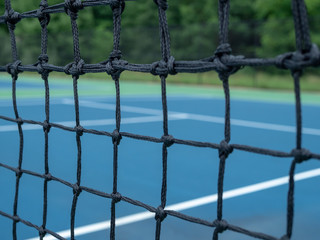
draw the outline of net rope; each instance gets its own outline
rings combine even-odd
[[[121,59],[120,43],[121,23],[121,17],[126,3],[122,0],[66,0],[60,4],[49,6],[47,0],[41,0],[39,9],[23,13],[18,13],[12,8],[10,0],[5,0],[5,13],[0,18],[0,24],[6,24],[10,35],[12,62],[0,67],[0,72],[8,72],[12,78],[12,99],[15,118],[0,115],[0,119],[17,124],[19,136],[19,154],[17,167],[10,166],[0,162],[0,167],[14,172],[16,177],[14,201],[12,214],[0,211],[0,215],[12,220],[12,239],[17,240],[17,226],[19,222],[37,230],[42,240],[48,233],[58,239],[65,239],[57,233],[47,228],[47,215],[48,187],[50,181],[58,182],[71,188],[73,192],[73,197],[70,218],[70,231],[71,239],[75,239],[75,227],[76,211],[78,198],[82,191],[111,200],[110,240],[116,239],[116,205],[120,201],[135,205],[154,213],[156,222],[155,239],[160,239],[162,223],[168,215],[197,224],[208,226],[213,229],[213,239],[217,239],[225,231],[232,231],[259,239],[272,240],[286,240],[291,239],[293,229],[294,209],[294,175],[296,165],[312,159],[320,161],[320,154],[314,153],[302,147],[302,121],[300,89],[300,78],[305,68],[310,67],[318,67],[320,63],[320,53],[317,45],[311,42],[306,5],[303,0],[292,0],[292,8],[296,37],[296,51],[282,54],[273,58],[247,58],[243,56],[234,56],[228,41],[228,33],[230,0],[219,0],[219,45],[213,55],[207,58],[193,61],[176,61],[170,52],[170,37],[166,14],[168,6],[167,0],[154,0],[158,9],[161,53],[162,59],[151,64],[134,64]],[[296,109],[296,147],[290,152],[285,152],[234,143],[230,143],[231,136],[230,125],[230,100],[229,77],[242,68],[250,66],[273,66],[291,72],[293,78]],[[223,198],[225,165],[228,157],[234,150],[292,159],[289,174],[289,186],[287,200],[287,230],[281,238],[245,229],[239,226],[235,226],[223,219]],[[169,134],[166,83],[167,76],[179,73],[197,73],[213,71],[217,72],[222,83],[225,97],[225,111],[224,138],[220,143],[204,142],[176,138]],[[217,211],[216,218],[212,220],[201,219],[175,211],[166,209],[167,191],[167,164],[168,148],[174,144],[180,144],[188,146],[217,149],[219,160]],[[118,174],[118,147],[122,138],[129,138],[162,144],[162,181],[160,205],[155,207],[131,198],[118,192],[117,184]],[[139,135],[121,131],[120,76],[123,71],[131,71],[154,74],[160,77],[161,83],[163,122],[163,135],[159,138]],[[105,72],[112,77],[115,83],[116,103],[115,115],[116,127],[113,132],[101,131],[82,127],[79,113],[78,78],[83,74]],[[79,42],[79,32],[77,24],[78,14],[82,9],[94,6],[110,6],[113,13],[113,50],[106,61],[96,64],[86,64],[81,57]],[[105,136],[111,138],[113,145],[113,190],[109,193],[86,187],[81,184],[81,178],[82,148],[81,137],[84,133]],[[57,128],[75,133],[75,139],[77,146],[77,169],[76,182],[72,183],[51,175],[49,167],[48,150],[49,133],[51,128]],[[21,72],[32,72],[39,73],[44,82],[45,94],[45,120],[41,122],[22,118],[19,113],[16,97],[16,83]],[[75,127],[70,127],[55,123],[50,121],[50,102],[49,75],[51,71],[62,72],[72,76],[75,112]],[[56,66],[49,63],[49,58],[47,54],[48,38],[48,31],[47,27],[50,21],[50,14],[65,13],[70,17],[73,39],[74,61],[64,66]],[[43,210],[42,225],[37,225],[27,220],[20,218],[18,214],[19,190],[21,179],[24,174],[30,175],[43,179]],[[36,64],[23,65],[19,58],[15,34],[15,25],[24,18],[38,18],[41,29],[41,53]],[[24,145],[24,134],[22,126],[24,123],[38,125],[43,127],[45,143],[44,148],[44,173],[33,172],[22,168]]]

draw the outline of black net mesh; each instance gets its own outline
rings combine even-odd
[[[270,240],[291,238],[294,214],[294,175],[296,165],[311,159],[320,160],[320,155],[303,148],[301,140],[302,130],[300,90],[299,84],[303,69],[307,67],[318,67],[320,63],[320,54],[317,46],[311,42],[308,24],[306,7],[303,0],[292,0],[292,10],[295,27],[297,51],[285,53],[274,58],[265,59],[257,58],[247,58],[243,56],[233,56],[228,41],[228,32],[230,0],[219,0],[219,45],[214,54],[206,59],[191,61],[176,61],[170,52],[170,39],[166,13],[168,6],[167,0],[154,0],[158,10],[162,59],[151,64],[133,64],[121,59],[121,52],[119,47],[121,28],[121,16],[125,8],[125,2],[121,0],[66,0],[60,4],[49,6],[47,0],[41,0],[39,9],[23,13],[14,12],[10,0],[5,0],[5,13],[0,18],[0,23],[7,25],[9,31],[11,44],[12,62],[0,67],[0,72],[8,72],[12,77],[12,96],[15,118],[0,115],[0,119],[17,124],[19,135],[19,159],[17,168],[0,162],[0,167],[15,173],[16,177],[15,194],[12,213],[0,212],[2,216],[11,219],[13,224],[12,239],[18,239],[17,230],[17,224],[21,223],[38,230],[40,239],[49,234],[59,239],[65,239],[46,227],[47,217],[47,193],[50,181],[55,181],[67,186],[73,190],[70,231],[71,239],[75,239],[75,226],[76,210],[78,198],[82,191],[105,198],[110,199],[111,203],[110,239],[116,239],[115,226],[116,205],[120,201],[135,205],[154,213],[156,226],[155,239],[160,239],[161,229],[161,224],[168,215],[194,223],[207,226],[213,228],[213,240],[225,231],[232,231],[250,236],[254,238]],[[230,143],[230,106],[229,77],[242,68],[251,66],[274,66],[278,68],[291,71],[293,77],[296,100],[296,147],[290,152],[284,152],[238,144]],[[287,202],[287,229],[282,238],[275,237],[264,233],[255,232],[231,224],[223,219],[223,185],[226,159],[234,150],[262,154],[276,157],[293,159],[289,173],[289,186]],[[220,143],[202,142],[175,138],[168,133],[168,115],[166,93],[166,76],[181,73],[199,73],[213,70],[217,72],[222,83],[225,95],[225,125],[224,138]],[[179,144],[197,147],[217,149],[219,160],[217,214],[212,221],[192,217],[176,211],[166,210],[167,178],[167,149],[174,144]],[[119,192],[117,188],[118,148],[122,138],[130,138],[162,144],[162,178],[161,201],[160,206],[151,206],[137,200],[132,199]],[[121,131],[121,113],[119,79],[123,71],[133,71],[153,74],[159,76],[161,80],[163,115],[163,136],[158,138],[130,133]],[[112,76],[115,83],[116,97],[116,129],[112,132],[101,131],[83,128],[79,116],[78,80],[81,75],[88,73],[97,73],[104,72]],[[86,64],[81,57],[79,43],[79,33],[77,23],[77,18],[82,9],[93,6],[107,6],[111,7],[113,14],[113,50],[106,61],[96,64]],[[102,135],[110,138],[113,143],[113,191],[109,193],[86,187],[81,184],[81,137],[84,134]],[[77,157],[77,178],[75,184],[51,175],[48,162],[48,143],[50,128],[57,128],[75,133],[78,152]],[[61,72],[72,76],[74,97],[75,115],[76,126],[70,127],[50,122],[49,113],[50,108],[49,99],[50,92],[48,78],[52,71]],[[22,118],[19,113],[16,98],[16,82],[21,72],[32,72],[39,73],[44,81],[45,93],[45,120],[41,122]],[[74,61],[66,66],[57,66],[50,64],[47,54],[48,36],[47,26],[50,21],[50,15],[58,13],[68,14],[71,22],[73,41]],[[43,221],[38,225],[18,216],[19,188],[22,177],[25,173],[43,179],[44,188],[43,201]],[[41,52],[37,63],[30,65],[23,65],[19,58],[16,42],[15,31],[16,23],[25,18],[39,18],[41,30]],[[42,173],[22,169],[24,147],[23,128],[24,123],[38,125],[43,127],[45,143],[44,148],[45,155],[44,162],[44,169]]]

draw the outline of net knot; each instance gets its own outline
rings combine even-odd
[[[19,117],[20,118],[16,118],[16,122],[18,125],[22,125],[23,124],[23,120]]]
[[[120,202],[122,199],[122,195],[118,192],[114,193],[112,193],[111,196],[112,200],[116,203]]]
[[[38,230],[39,232],[39,237],[42,238],[46,235],[46,232],[44,227],[42,225],[41,228],[40,226]]]
[[[50,20],[50,14],[47,14],[43,12],[48,5],[46,2],[42,1],[41,0],[40,7],[37,11],[38,19],[42,28],[46,27],[49,24]]]
[[[114,78],[119,78],[120,75],[123,70],[121,69],[115,69],[113,65],[114,64],[121,65],[119,66],[124,66],[128,64],[128,62],[127,61],[115,59],[116,60],[108,60],[106,64],[105,65],[106,70],[107,74],[112,76],[113,78],[116,77]]]
[[[172,75],[176,74],[176,72],[174,68],[174,65],[175,59],[171,56],[168,61],[168,62],[163,61],[165,60],[156,61],[158,62],[153,62],[151,65],[150,73],[153,75],[157,75],[166,76],[169,74],[173,74]]]
[[[174,144],[174,139],[172,135],[164,135],[161,137],[161,141],[162,140],[164,145],[167,147],[169,147]]]
[[[15,172],[15,174],[17,178],[21,178],[21,177],[23,174],[23,172],[19,169],[18,168]]]
[[[48,75],[49,71],[45,70],[40,62],[36,65],[38,73],[42,75],[42,77],[46,78]]]
[[[47,120],[46,119],[43,123],[43,131],[48,133],[50,131],[51,127],[51,126]]]
[[[82,75],[84,74],[83,69],[83,65],[84,67],[85,63],[83,59],[81,59],[77,62],[72,62],[68,64],[64,67],[64,72],[68,75],[76,76],[79,77],[77,76]]]
[[[13,217],[12,215],[12,220],[17,223],[20,222],[20,217],[18,215],[14,215]]]
[[[75,74],[72,74],[78,76],[80,75],[83,75],[84,74],[83,69],[83,67],[85,63],[83,59],[79,59],[81,60],[79,61],[74,65],[75,69]]]
[[[155,219],[160,221],[161,223],[167,216],[167,214],[161,205],[156,209],[155,218]]]
[[[74,128],[74,129],[76,133],[78,136],[82,136],[84,131],[84,128],[80,125],[79,125]]]
[[[228,229],[228,225],[227,221],[223,220],[219,220],[217,219],[212,223],[214,224],[216,228],[215,227],[215,232],[220,233],[222,233]]]
[[[10,74],[12,75],[10,76],[17,78],[17,75],[23,71],[21,71],[17,68],[21,65],[21,61],[19,60],[18,60],[13,63],[7,64],[6,67],[6,71]]]
[[[178,74],[177,73],[175,70],[174,66],[175,62],[175,58],[173,56],[169,56],[171,57],[169,58],[167,63],[168,73],[172,75]]]
[[[110,2],[110,6],[112,10],[117,16],[117,17],[120,16],[123,12],[125,8],[125,1],[123,0],[115,0]]]
[[[301,163],[305,161],[310,159],[312,156],[311,152],[308,150],[303,148],[301,149],[293,149],[291,152],[291,154],[294,158],[296,163]]]
[[[168,9],[168,5],[167,0],[154,0],[155,4],[157,4],[162,10],[166,11]]]
[[[65,12],[70,16],[72,20],[76,20],[78,18],[78,14],[77,14],[79,10],[83,9],[83,5],[81,0],[65,0]]]
[[[230,62],[239,60],[244,58],[244,56],[235,56],[231,55],[232,51],[230,44],[226,43],[222,44],[220,44],[217,48],[214,54],[213,62],[215,65],[216,71],[218,72],[219,76],[222,81],[226,80],[230,75],[235,73],[243,66],[228,66],[227,64]]]
[[[151,74],[156,76],[157,74],[158,76],[157,72],[157,68],[160,67],[165,67],[165,63],[162,59],[161,61],[154,62],[151,64],[151,68],[150,72]]]
[[[42,75],[43,78],[47,78],[49,74],[50,71],[43,68],[43,64],[46,64],[48,62],[49,58],[47,54],[42,54],[40,55],[39,55],[38,59],[38,63],[36,65],[38,73]]]
[[[113,144],[115,144],[119,145],[120,141],[121,141],[122,137],[118,130],[119,129],[115,129],[112,133],[112,140]]]
[[[302,71],[304,67],[311,66],[315,67],[319,65],[320,63],[320,52],[318,47],[316,44],[312,44],[310,49],[309,50],[304,52],[300,51],[292,52],[283,54],[278,56],[276,59],[275,63],[278,68],[287,69],[288,69],[294,72],[301,71]]]
[[[284,69],[288,69],[287,66],[287,61],[291,59],[293,55],[293,53],[291,52],[287,53],[285,53],[277,56],[275,61],[275,65],[279,68]]]
[[[114,59],[119,59],[121,56],[121,52],[119,50],[120,54],[120,55],[118,55],[114,52],[111,53],[108,61],[107,62],[105,68],[106,66],[106,71],[108,75],[114,76],[118,75],[118,70],[117,70],[114,68],[112,63]]]
[[[73,194],[79,196],[82,191],[81,187],[76,183],[72,185],[73,190]]]
[[[106,70],[107,74],[117,78],[119,77],[122,70],[118,70],[113,67],[113,62],[120,63],[120,60],[122,56],[122,54],[120,50],[114,50],[110,53],[109,58],[109,59],[106,64]]]
[[[219,148],[219,157],[223,156],[224,155],[226,157],[228,157],[229,154],[233,152],[233,147],[224,140],[222,141],[221,142]]]
[[[50,181],[52,180],[52,175],[49,173],[43,175],[45,179],[45,180]]]
[[[6,10],[4,16],[6,20],[6,22],[11,24],[12,26],[13,29],[14,27],[14,25],[18,23],[21,19],[21,17],[20,13],[16,12],[12,9],[8,10]]]
[[[65,74],[69,75],[72,73],[70,71],[74,63],[72,62],[68,64],[64,67],[64,70]]]

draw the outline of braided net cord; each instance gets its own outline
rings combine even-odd
[[[48,234],[58,239],[66,239],[57,233],[47,228],[47,193],[51,180],[69,187],[73,192],[73,196],[70,217],[70,232],[71,240],[75,239],[75,225],[78,199],[82,191],[111,200],[110,240],[116,239],[116,204],[120,201],[140,207],[154,213],[155,219],[155,240],[160,239],[162,222],[169,216],[213,228],[213,239],[217,240],[224,231],[232,231],[259,239],[272,240],[278,239],[285,240],[291,239],[293,232],[294,208],[294,175],[296,165],[312,159],[320,161],[320,154],[314,153],[302,147],[302,112],[300,92],[300,78],[305,68],[310,67],[320,67],[320,54],[317,46],[311,42],[306,6],[303,0],[292,0],[292,8],[296,37],[296,52],[285,53],[273,58],[248,58],[232,55],[231,47],[228,41],[228,33],[230,0],[218,0],[219,22],[219,45],[213,55],[206,59],[190,61],[176,61],[170,52],[170,34],[166,14],[168,7],[168,0],[154,0],[155,6],[158,10],[160,39],[161,60],[150,64],[133,64],[121,59],[122,55],[120,49],[121,18],[125,8],[125,0],[89,0],[85,1],[77,0],[66,0],[60,4],[49,6],[47,0],[39,0],[39,9],[25,13],[15,12],[11,5],[11,0],[4,0],[5,6],[5,13],[0,18],[0,24],[6,24],[10,35],[12,62],[0,67],[0,72],[8,72],[12,79],[12,99],[15,118],[0,115],[0,119],[17,124],[19,136],[19,154],[17,167],[10,166],[0,162],[0,167],[13,172],[16,176],[14,201],[12,214],[0,211],[0,215],[12,220],[12,239],[18,239],[17,223],[21,223],[37,230],[41,240]],[[231,143],[229,77],[242,68],[251,66],[274,66],[280,69],[291,71],[293,77],[296,107],[296,147],[290,152],[286,152],[233,143]],[[287,201],[287,228],[282,237],[252,231],[229,223],[223,218],[223,203],[224,177],[228,157],[235,150],[283,158],[293,158],[289,172],[289,187]],[[224,137],[220,143],[204,142],[176,138],[169,134],[166,83],[167,76],[179,73],[199,73],[213,70],[217,72],[222,83],[225,97],[225,110]],[[168,148],[175,144],[216,149],[219,160],[217,212],[215,217],[209,220],[201,219],[175,211],[166,209],[167,194]],[[128,197],[118,191],[118,151],[122,138],[128,138],[162,144],[162,182],[159,205],[156,207]],[[123,71],[134,71],[156,75],[160,77],[163,117],[163,134],[159,138],[139,135],[121,131],[120,76]],[[79,106],[78,81],[82,74],[104,72],[111,76],[115,84],[116,101],[115,116],[115,130],[111,132],[88,129],[81,126]],[[113,13],[113,49],[106,61],[96,64],[86,64],[81,57],[79,42],[79,30],[77,24],[78,16],[82,9],[93,6],[110,7]],[[87,187],[81,184],[81,175],[82,149],[81,138],[83,134],[101,135],[111,139],[113,146],[113,190],[109,193]],[[75,139],[77,146],[77,163],[75,184],[51,175],[49,167],[49,133],[51,128],[56,128],[75,133]],[[16,82],[21,72],[37,72],[44,81],[45,95],[45,120],[41,122],[22,118],[19,114],[16,96]],[[75,126],[71,127],[50,122],[50,104],[49,75],[51,71],[62,72],[72,76],[75,112]],[[47,53],[48,39],[48,31],[47,27],[50,21],[50,15],[59,13],[66,14],[70,17],[73,40],[74,60],[65,66],[50,65]],[[19,217],[18,213],[19,193],[21,178],[26,174],[43,179],[43,199],[42,224],[36,224]],[[41,50],[37,64],[23,65],[19,58],[15,34],[15,27],[23,18],[38,18],[41,29]],[[38,125],[44,128],[44,173],[39,173],[23,169],[23,152],[24,148],[23,123]]]

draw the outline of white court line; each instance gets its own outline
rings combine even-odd
[[[145,114],[152,115],[160,115],[162,114],[162,110],[151,109],[147,108],[136,107],[121,105],[121,111],[125,112],[129,112]],[[80,106],[88,107],[93,108],[110,110],[114,110],[116,109],[116,105],[114,104],[104,103],[100,103],[89,101],[79,101]],[[65,104],[70,105],[74,105],[74,101],[70,99],[63,99],[62,103]]]
[[[231,125],[252,128],[277,131],[283,132],[296,133],[296,128],[292,126],[259,122],[242,120],[236,119],[231,119]],[[224,124],[224,118],[220,117],[208,116],[205,115],[171,112],[170,111],[168,116],[169,120],[194,120],[215,123],[220,124]],[[143,117],[121,118],[121,124],[146,123],[154,122],[158,122],[163,120],[163,116],[146,116],[148,117]],[[102,119],[100,120],[82,120],[81,125],[85,127],[90,126],[103,126],[115,124],[115,119]],[[311,135],[320,136],[320,130],[312,128],[302,128],[302,133],[307,135]],[[0,125],[0,132],[4,132],[17,131],[17,125],[12,124],[10,125]],[[23,130],[35,130],[42,129],[40,125],[25,124],[23,126]],[[69,127],[75,126],[75,121],[65,121],[63,122],[57,122],[57,124],[65,125]]]
[[[280,186],[288,184],[289,177],[286,176],[255,184],[242,187],[224,192],[223,196],[223,200],[237,197]],[[165,209],[168,210],[181,211],[197,207],[216,202],[217,200],[217,194],[211,195],[195,199],[179,203],[167,206]],[[134,223],[152,218],[156,215],[147,211],[122,217],[116,219],[116,226],[122,226],[128,224]],[[75,228],[75,236],[79,236],[111,228],[110,227],[110,220]],[[295,174],[294,178],[296,182],[303,180],[320,176],[320,168]],[[70,238],[70,229],[68,230],[64,230],[56,233],[65,238]],[[43,239],[47,240],[51,240],[56,239],[52,236],[47,236]],[[28,240],[37,240],[40,238],[38,237],[27,239]]]
[[[141,117],[123,118],[121,120],[121,124],[130,124],[141,123],[160,122],[163,120],[163,116],[149,116],[145,117]],[[80,121],[81,126],[85,127],[94,126],[99,126],[114,125],[115,123],[115,119],[103,119],[99,120],[84,120]],[[4,125],[0,126],[0,132],[6,132],[17,131],[18,129],[17,125],[16,124],[12,124],[10,125]],[[172,114],[168,115],[168,120],[178,120],[187,119],[187,115],[185,114]],[[38,125],[30,124],[23,124],[22,127],[23,130],[37,130],[42,129],[42,126]],[[64,125],[65,126],[69,127],[73,127],[76,125],[75,121],[64,121],[62,122],[57,122],[56,124]]]
[[[279,124],[264,123],[262,122],[251,121],[236,119],[231,119],[231,125],[236,126],[246,127],[253,128],[276,131],[287,132],[295,133],[296,131],[296,127],[292,126],[285,125]],[[195,114],[187,114],[188,119],[196,120],[215,123],[224,124],[224,118],[220,117],[216,117],[203,115]],[[302,128],[302,132],[303,134],[320,136],[320,129],[308,128]]]
[[[143,96],[130,95],[126,96],[122,96],[122,99],[125,99],[126,101],[130,100],[130,102],[151,102],[149,101],[157,102],[161,101],[161,97],[155,96]],[[217,98],[209,96],[186,96],[182,95],[180,96],[169,96],[167,97],[171,100],[177,101],[194,100],[198,100],[217,99]],[[19,101],[18,106],[44,106],[46,102],[42,99],[37,98],[35,99],[23,99],[23,101]],[[74,102],[75,101],[69,98],[61,98],[57,97],[55,98],[51,98],[50,101],[50,105],[66,104],[71,105],[70,101]],[[84,101],[88,101],[92,102],[95,101],[94,103],[101,103],[97,101],[106,101],[104,100],[112,101],[115,99],[114,96],[106,96],[104,97],[84,97],[89,100],[81,100],[80,102]],[[11,107],[12,109],[12,100],[10,99],[0,99],[0,107]],[[286,103],[281,103],[284,104]]]
[[[296,127],[287,125],[266,123],[260,122],[235,119],[231,118],[231,124],[234,126],[238,126],[252,128],[285,132],[296,133]],[[192,114],[188,113],[176,112],[169,111],[169,114],[184,114],[188,117],[186,119],[222,124],[226,123],[223,117],[219,117],[197,114]],[[147,114],[151,114],[160,115],[162,114],[162,110],[157,110],[148,108],[136,107],[125,106],[121,106],[121,111],[126,112],[131,112]],[[93,108],[105,109],[114,110],[115,108],[115,104],[110,104],[98,103],[90,101],[80,101],[80,105]],[[303,127],[302,132],[303,134],[320,136],[320,129],[308,128]],[[75,104],[72,100],[68,99],[64,99],[63,103],[68,104]]]
[[[126,112],[130,112],[155,115],[157,116],[146,117],[124,118],[120,120],[123,124],[130,123],[142,123],[162,121],[162,110],[158,110],[146,108],[126,106],[122,106],[120,111]],[[296,131],[296,127],[287,125],[266,123],[262,122],[251,121],[236,119],[231,119],[231,125],[258,129],[269,130],[284,132],[295,133]],[[195,120],[214,123],[220,124],[224,124],[224,118],[222,117],[209,116],[205,115],[176,112],[169,111],[169,120]],[[89,101],[80,101],[80,104],[83,106],[101,109],[115,110],[115,104],[96,103]],[[110,119],[103,119],[101,120],[89,120],[81,121],[81,125],[86,126],[98,126],[114,124],[114,120]],[[307,135],[311,135],[320,136],[320,129],[310,128],[306,128],[302,128],[302,133]],[[18,130],[17,129],[16,125],[4,125],[0,127],[0,132],[14,131]],[[25,125],[22,130],[30,130],[41,129],[41,126],[35,126],[37,125],[30,126],[26,124]],[[75,123],[72,121],[58,123],[61,124],[69,124],[66,126],[75,126]],[[73,100],[64,99],[63,102],[65,104],[73,104]]]

